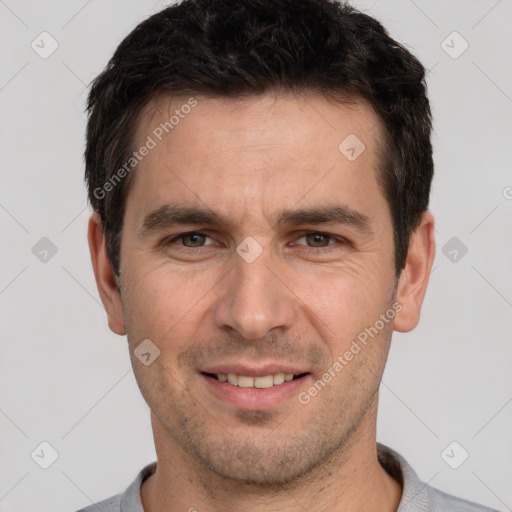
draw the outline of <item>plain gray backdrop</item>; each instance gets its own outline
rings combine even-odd
[[[143,466],[155,459],[148,408],[141,396],[131,370],[126,340],[111,333],[95,287],[86,240],[86,225],[89,214],[83,181],[84,109],[88,83],[103,69],[116,47],[135,25],[166,4],[155,1],[73,0],[63,1],[0,0],[0,137],[1,159],[0,215],[1,231],[0,290],[1,351],[0,362],[0,512],[69,512],[124,490]],[[430,209],[436,218],[437,252],[419,326],[409,334],[395,334],[381,390],[377,439],[402,453],[426,483],[503,511],[512,510],[512,156],[512,4],[510,0],[452,1],[380,0],[352,3],[382,21],[394,37],[408,47],[429,70],[428,86],[434,115],[435,176]]]

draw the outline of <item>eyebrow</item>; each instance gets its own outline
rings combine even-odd
[[[147,215],[144,219],[140,231],[140,235],[145,237],[159,231],[179,225],[189,225],[219,227],[223,227],[229,230],[233,230],[234,224],[230,219],[210,209],[166,204]],[[314,225],[325,224],[338,224],[347,225],[367,235],[373,234],[370,220],[367,216],[344,205],[313,207],[280,211],[277,216],[276,226],[289,225],[296,226],[306,224]]]

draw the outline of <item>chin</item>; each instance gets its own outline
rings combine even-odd
[[[256,486],[281,486],[285,484],[290,484],[309,473],[329,457],[329,451],[307,449],[308,443],[304,442],[273,445],[268,444],[264,447],[258,447],[255,443],[249,442],[240,445],[230,442],[226,442],[219,446],[199,452],[196,447],[194,455],[200,464],[219,477],[241,484]]]

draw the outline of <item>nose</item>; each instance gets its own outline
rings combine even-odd
[[[218,328],[226,330],[234,329],[247,340],[260,340],[269,335],[272,331],[279,330],[286,331],[292,326],[297,316],[296,304],[293,293],[284,283],[286,282],[276,265],[264,251],[254,262],[248,263],[238,256],[234,254],[234,266],[223,281],[221,292],[212,309],[214,322]]]

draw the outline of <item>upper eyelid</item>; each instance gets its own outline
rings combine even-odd
[[[190,235],[195,235],[195,234],[213,238],[212,236],[205,232],[196,230],[192,230],[194,231],[190,231],[179,233],[166,237],[168,239],[174,239],[187,236]]]

